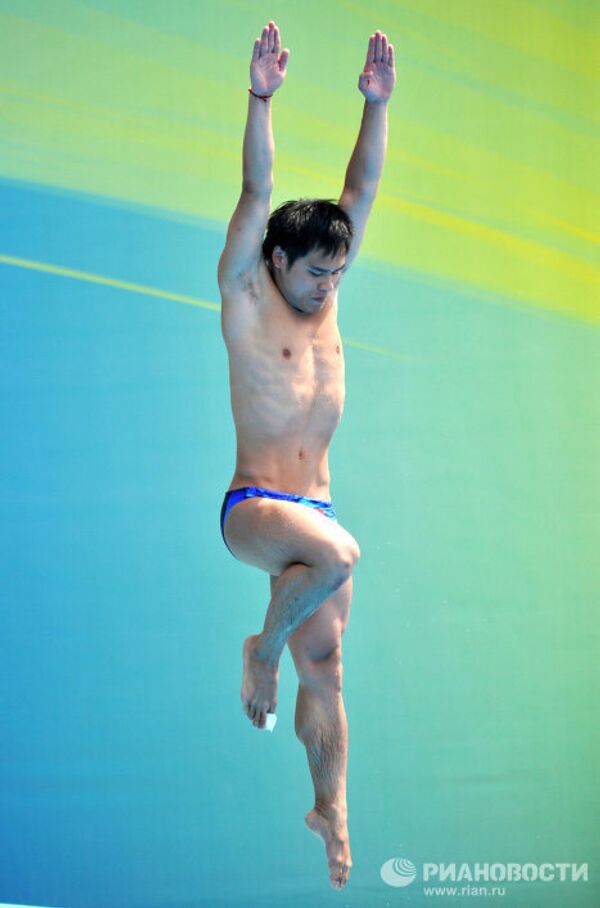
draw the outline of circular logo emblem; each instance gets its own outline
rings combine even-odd
[[[383,864],[380,871],[381,877],[386,884],[396,887],[405,887],[412,883],[416,877],[416,867],[410,860],[403,858],[392,858]]]

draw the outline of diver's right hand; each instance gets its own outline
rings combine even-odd
[[[272,20],[264,27],[261,38],[255,40],[250,68],[250,77],[252,91],[259,95],[266,95],[274,93],[284,81],[289,53],[287,48],[280,53],[280,38],[279,29]]]

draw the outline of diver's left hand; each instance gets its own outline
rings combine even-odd
[[[391,95],[395,85],[396,77],[394,62],[394,49],[392,44],[388,44],[386,35],[378,31],[370,37],[365,65],[363,71],[359,76],[358,87],[367,101],[387,101]]]

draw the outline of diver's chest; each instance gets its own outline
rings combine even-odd
[[[282,381],[310,380],[321,386],[343,380],[344,363],[341,337],[336,322],[330,324],[321,326],[317,332],[303,331],[297,328],[293,331],[287,326],[272,323],[269,328],[258,340],[256,350],[263,361],[269,360],[270,371],[281,376]]]

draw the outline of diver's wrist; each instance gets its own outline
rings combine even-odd
[[[266,103],[268,99],[272,98],[272,94],[266,95],[261,95],[254,92],[250,86],[247,91],[253,96],[264,101]]]

